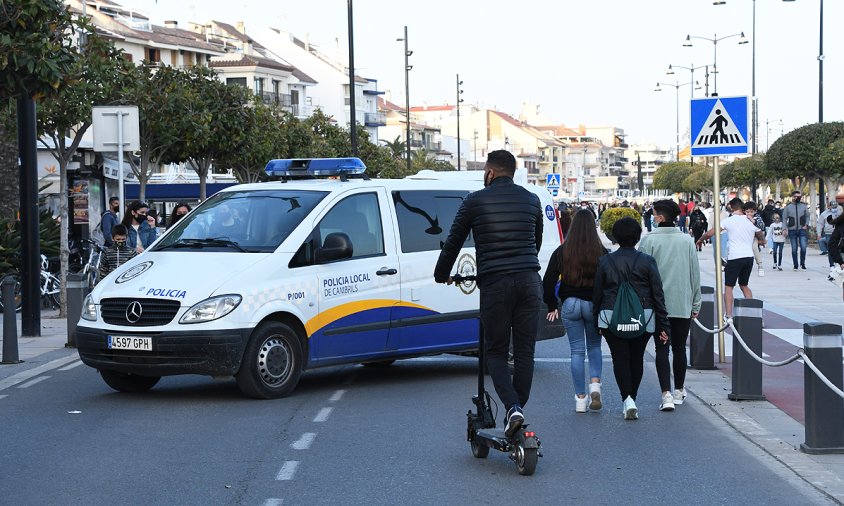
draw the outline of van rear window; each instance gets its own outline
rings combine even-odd
[[[255,252],[271,252],[275,250],[327,194],[328,192],[291,190],[250,190],[242,191],[221,192],[208,199],[166,233],[156,245],[154,251],[165,250]]]
[[[470,192],[464,191],[405,190],[392,192],[399,227],[402,252],[406,253],[424,251],[440,251],[447,237],[457,212],[463,200]],[[464,247],[473,247],[474,243],[471,232],[465,243]]]

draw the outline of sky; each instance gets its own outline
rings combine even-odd
[[[358,75],[378,80],[380,90],[390,91],[393,101],[404,105],[404,70],[403,27],[407,25],[411,64],[410,81],[411,105],[455,103],[457,73],[463,82],[464,101],[518,116],[524,102],[534,105],[556,124],[619,127],[626,131],[628,143],[650,143],[673,148],[678,116],[681,139],[689,126],[690,71],[679,68],[673,76],[665,74],[669,64],[700,68],[714,62],[717,50],[718,75],[709,77],[709,91],[723,96],[752,95],[753,5],[756,9],[756,93],[759,105],[758,147],[762,152],[784,132],[819,120],[818,72],[820,0],[730,0],[716,7],[711,0],[429,0],[422,2],[359,0],[353,3],[355,63]],[[157,25],[173,18],[186,27],[188,21],[245,22],[247,35],[269,27],[283,28],[319,47],[326,54],[348,60],[348,0],[123,0],[123,5],[145,11]],[[843,0],[824,1],[824,121],[844,121],[844,30],[840,29],[844,8]],[[700,87],[694,97],[704,97],[705,79],[703,67],[693,73]],[[720,38],[743,32],[750,43],[739,46],[739,36],[713,42],[693,37]],[[687,35],[692,35],[693,48],[682,47]],[[657,82],[663,83],[661,92],[654,91]]]

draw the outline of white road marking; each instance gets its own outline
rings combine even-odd
[[[270,498],[265,501],[264,506],[281,506],[283,502],[283,499],[277,498]]]
[[[82,365],[84,363],[80,360],[78,361],[65,366],[58,369],[60,371],[66,371]]]
[[[292,480],[295,475],[297,469],[299,465],[299,461],[286,461],[281,468],[277,474],[276,480],[281,481],[287,481]]]
[[[304,433],[300,438],[300,439],[291,444],[291,448],[298,450],[308,450],[315,439],[317,433]]]
[[[333,409],[332,407],[327,407],[321,409],[313,420],[313,422],[324,422],[327,420]]]
[[[346,390],[340,389],[342,390],[337,390],[329,399],[330,402],[336,402],[340,400],[343,396],[345,394]]]
[[[25,383],[18,385],[17,388],[27,388],[40,382],[48,379],[52,376],[39,376]]]
[[[23,371],[0,381],[0,391],[28,380],[42,373],[58,368],[78,359],[78,354],[74,354],[51,361],[29,370]]]

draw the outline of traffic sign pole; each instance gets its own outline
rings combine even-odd
[[[715,271],[716,312],[716,324],[719,328],[722,322],[721,319],[724,314],[724,290],[723,277],[721,269],[722,262],[721,251],[721,234],[720,217],[721,213],[720,188],[719,163],[719,157],[715,155],[714,160],[713,184],[714,196],[714,225]],[[719,363],[725,363],[725,338],[723,330],[718,333],[719,351]]]

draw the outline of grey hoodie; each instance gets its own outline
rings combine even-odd
[[[803,227],[809,225],[810,219],[809,209],[808,205],[802,202],[796,203],[792,202],[785,206],[782,216],[782,220],[788,231],[795,231],[799,230]]]

